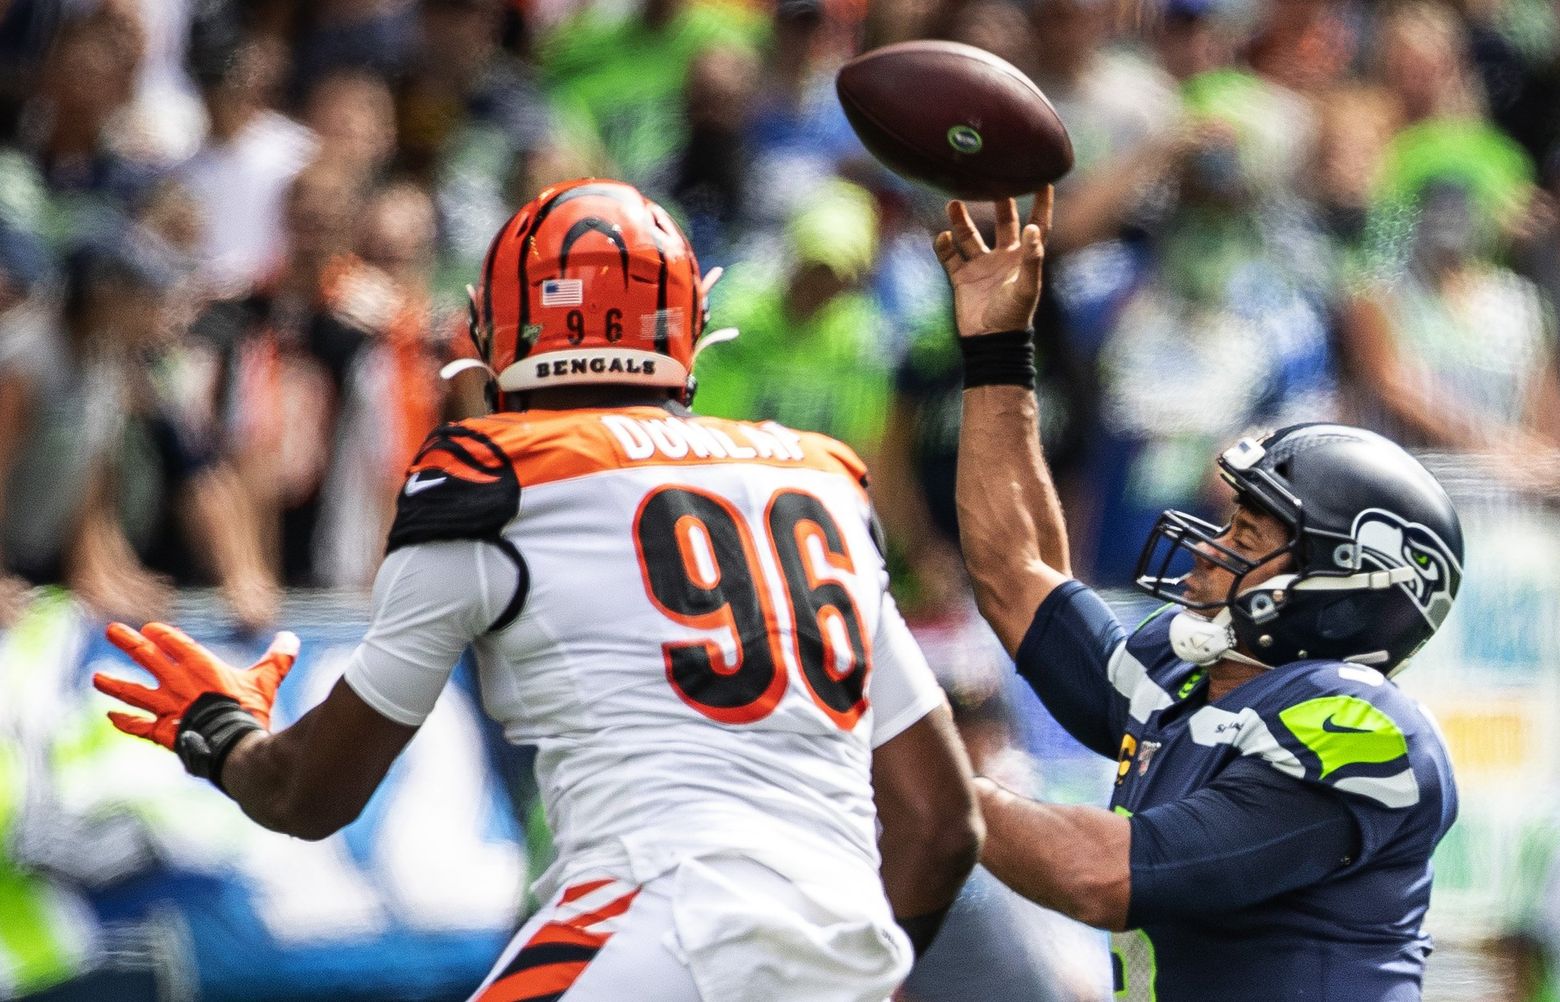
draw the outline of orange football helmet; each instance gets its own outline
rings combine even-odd
[[[689,394],[694,348],[706,321],[705,285],[692,247],[667,211],[633,187],[618,181],[584,178],[549,187],[501,227],[484,260],[480,285],[472,291],[471,333],[481,359],[496,376],[499,390],[507,392],[589,383],[628,383],[675,388]]]

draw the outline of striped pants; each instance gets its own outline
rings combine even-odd
[[[654,881],[642,889],[609,876],[573,884],[560,892],[521,928],[472,1002],[554,1002],[567,996],[569,1002],[632,998],[673,1002],[701,1002],[689,970],[672,954],[664,940],[671,926],[669,881]]]
[[[564,888],[519,931],[471,1002],[792,1002],[884,1002],[910,967],[909,943],[892,923],[874,870],[837,884],[800,886],[754,860],[730,856],[688,860],[639,887],[613,873],[584,874]]]

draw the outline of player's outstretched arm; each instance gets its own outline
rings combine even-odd
[[[965,386],[956,488],[962,549],[980,609],[1010,654],[1015,654],[1041,601],[1071,575],[1065,521],[1039,442],[1030,323],[1039,297],[1045,238],[1050,226],[1052,194],[1049,188],[1037,195],[1029,223],[1020,228],[1017,204],[1010,199],[996,204],[995,246],[987,248],[962,201],[949,203],[950,230],[939,233],[933,245],[953,287],[957,328],[965,362]]]
[[[1130,826],[1128,819],[1098,807],[1047,804],[1020,797],[982,776],[974,780],[989,834],[980,861],[1002,882],[1028,899],[1090,925],[1115,931],[1126,928],[1131,885]]]
[[[268,730],[276,690],[296,659],[299,639],[291,633],[280,633],[266,654],[247,670],[235,670],[176,628],[153,622],[140,632],[117,622],[109,627],[107,637],[156,678],[156,689],[99,673],[93,677],[96,688],[152,716],[113,712],[108,716],[119,729],[175,750],[190,773],[211,780],[238,803],[248,816],[268,828],[305,839],[325,838],[354,820],[416,728],[393,722],[369,707],[342,681],[325,700],[290,727],[274,733]]]
[[[233,750],[222,773],[222,785],[249,817],[265,827],[311,841],[330,836],[355,820],[417,728],[391,721],[366,704],[344,681],[338,681],[326,699],[288,728],[246,740]]]
[[[1375,808],[1315,783],[1301,781],[1250,755],[1230,764],[1211,784],[1187,796],[1147,808],[1129,818],[1092,806],[1051,805],[1023,798],[982,777],[974,781],[989,833],[980,859],[994,875],[1027,898],[1092,925],[1115,930],[1160,922],[1194,920],[1231,913],[1319,882],[1361,859],[1362,829]]]
[[[875,800],[881,827],[882,880],[896,919],[910,937],[918,955],[930,944],[949,908],[978,858],[985,828],[973,797],[970,764],[957,734],[948,705],[943,704],[873,751],[872,771]]]

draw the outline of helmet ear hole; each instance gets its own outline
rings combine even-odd
[[[1315,621],[1316,631],[1319,638],[1332,642],[1341,642],[1363,632],[1368,623],[1367,618],[1368,611],[1356,597],[1348,596],[1330,602],[1318,611]]]
[[[1247,613],[1255,623],[1264,623],[1272,619],[1277,613],[1277,606],[1272,596],[1265,591],[1256,593],[1246,600]]]

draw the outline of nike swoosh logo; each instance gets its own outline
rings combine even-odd
[[[1359,728],[1351,727],[1334,723],[1333,715],[1329,715],[1322,723],[1322,730],[1331,733],[1374,733],[1370,728]]]
[[[428,479],[421,479],[422,471],[417,471],[407,482],[404,488],[404,494],[409,497],[429,488],[435,487],[445,482],[449,478],[444,476]]]

